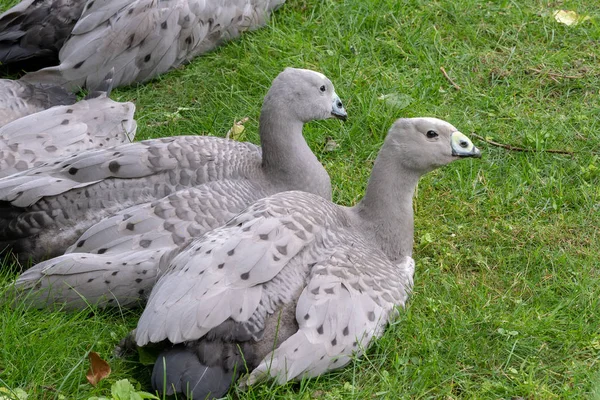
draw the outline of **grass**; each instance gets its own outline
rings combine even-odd
[[[400,116],[435,116],[448,120],[463,131],[540,152],[512,152],[472,139],[484,151],[484,159],[459,162],[428,175],[420,183],[415,203],[416,218],[415,257],[417,264],[413,297],[406,310],[364,357],[341,370],[315,379],[280,386],[265,384],[229,394],[230,399],[363,399],[368,398],[525,399],[600,398],[600,282],[597,266],[600,261],[600,159],[600,16],[596,5],[589,1],[357,0],[288,0],[266,29],[253,32],[143,86],[115,90],[113,98],[136,102],[139,139],[189,133],[224,135],[235,121],[249,116],[244,139],[257,142],[257,122],[262,99],[271,81],[286,65],[316,69],[330,76],[350,115],[349,122],[328,121],[307,125],[305,136],[333,179],[335,201],[350,206],[362,196],[372,162],[390,124]],[[124,377],[148,390],[149,370],[132,360],[111,357],[113,347],[134,325],[140,310],[101,312],[91,309],[79,314],[28,310],[0,305],[0,386],[25,389],[33,399],[85,399],[93,395],[110,395],[110,384]],[[99,352],[112,366],[113,374],[94,389],[85,382],[88,350]],[[562,7],[593,18],[574,27],[555,23],[551,12]],[[547,153],[546,148],[574,151],[573,157]],[[455,89],[439,70],[442,65],[461,90]],[[0,283],[9,283],[17,274],[5,272]],[[335,140],[340,147],[327,152],[326,141]]]

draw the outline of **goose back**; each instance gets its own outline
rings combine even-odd
[[[285,0],[220,0],[216,1],[196,0],[89,0],[79,20],[73,29],[72,34],[60,51],[60,65],[28,74],[23,79],[35,82],[50,82],[64,86],[72,90],[78,87],[94,87],[110,68],[115,67],[115,87],[145,81],[189,61],[198,55],[212,49],[223,41],[237,37],[243,31],[264,25],[271,12]]]

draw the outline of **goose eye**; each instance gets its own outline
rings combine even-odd
[[[428,130],[426,134],[427,138],[434,138],[438,136],[438,133],[433,130]]]
[[[326,90],[326,86],[324,85],[323,84],[320,88],[321,93],[322,92],[325,92]]]

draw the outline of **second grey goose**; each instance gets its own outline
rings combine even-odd
[[[24,75],[23,79],[33,82],[51,83],[62,85],[71,90],[81,87],[94,87],[111,68],[115,67],[115,87],[145,81],[191,60],[196,56],[212,49],[224,41],[239,36],[241,32],[264,25],[273,10],[283,4],[284,0],[88,0],[79,20],[59,53],[60,65]]]
[[[135,340],[139,346],[162,342],[167,348],[157,359],[152,376],[153,388],[165,393],[182,392],[189,398],[215,398],[224,395],[237,375],[247,370],[249,374],[244,383],[248,385],[272,376],[281,384],[291,379],[316,376],[347,364],[354,353],[360,355],[373,339],[380,336],[398,306],[404,306],[412,287],[414,267],[412,258],[413,232],[412,197],[420,176],[462,157],[479,157],[480,153],[470,140],[447,122],[431,118],[399,119],[391,128],[375,162],[364,198],[354,208],[341,207],[310,193],[295,191],[279,193],[256,202],[221,227],[194,241],[172,261],[155,286],[135,331]]]
[[[70,93],[60,86],[43,84],[33,84],[18,80],[0,79],[0,127],[8,123],[24,116],[44,110],[57,105],[67,105],[75,103],[77,99],[75,95]]]
[[[109,147],[133,141],[137,126],[134,116],[135,106],[131,101],[122,103],[114,101],[108,97],[112,87],[112,75],[109,74],[101,86],[90,92],[86,98],[72,105],[56,106],[18,119],[0,128],[0,177],[5,177],[15,173],[29,169],[68,155],[95,148]]]
[[[331,191],[329,176],[302,137],[303,124],[312,120],[346,117],[346,112],[330,81],[322,74],[308,70],[287,68],[274,81],[264,101],[260,117],[259,130],[262,148],[253,144],[205,136],[181,136],[150,140],[119,146],[109,149],[88,151],[59,161],[52,165],[44,166],[0,180],[0,247],[9,247],[24,259],[31,256],[35,259],[62,254],[89,227],[100,220],[128,207],[158,199],[185,188],[197,186],[211,181],[247,179],[262,185],[290,185],[330,199]]]

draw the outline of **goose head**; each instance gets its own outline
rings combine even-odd
[[[347,114],[342,102],[337,94],[331,81],[323,74],[312,70],[292,68],[288,67],[277,76],[265,98],[263,108],[272,107],[284,108],[288,117],[304,123],[315,120],[320,120],[332,118],[337,118],[343,120],[347,120]]]
[[[390,129],[386,138],[385,146],[390,148],[399,155],[396,159],[404,169],[410,170],[422,175],[437,168],[448,164],[460,158],[473,157],[481,157],[481,151],[474,146],[470,139],[448,122],[435,118],[404,118],[396,121]]]

